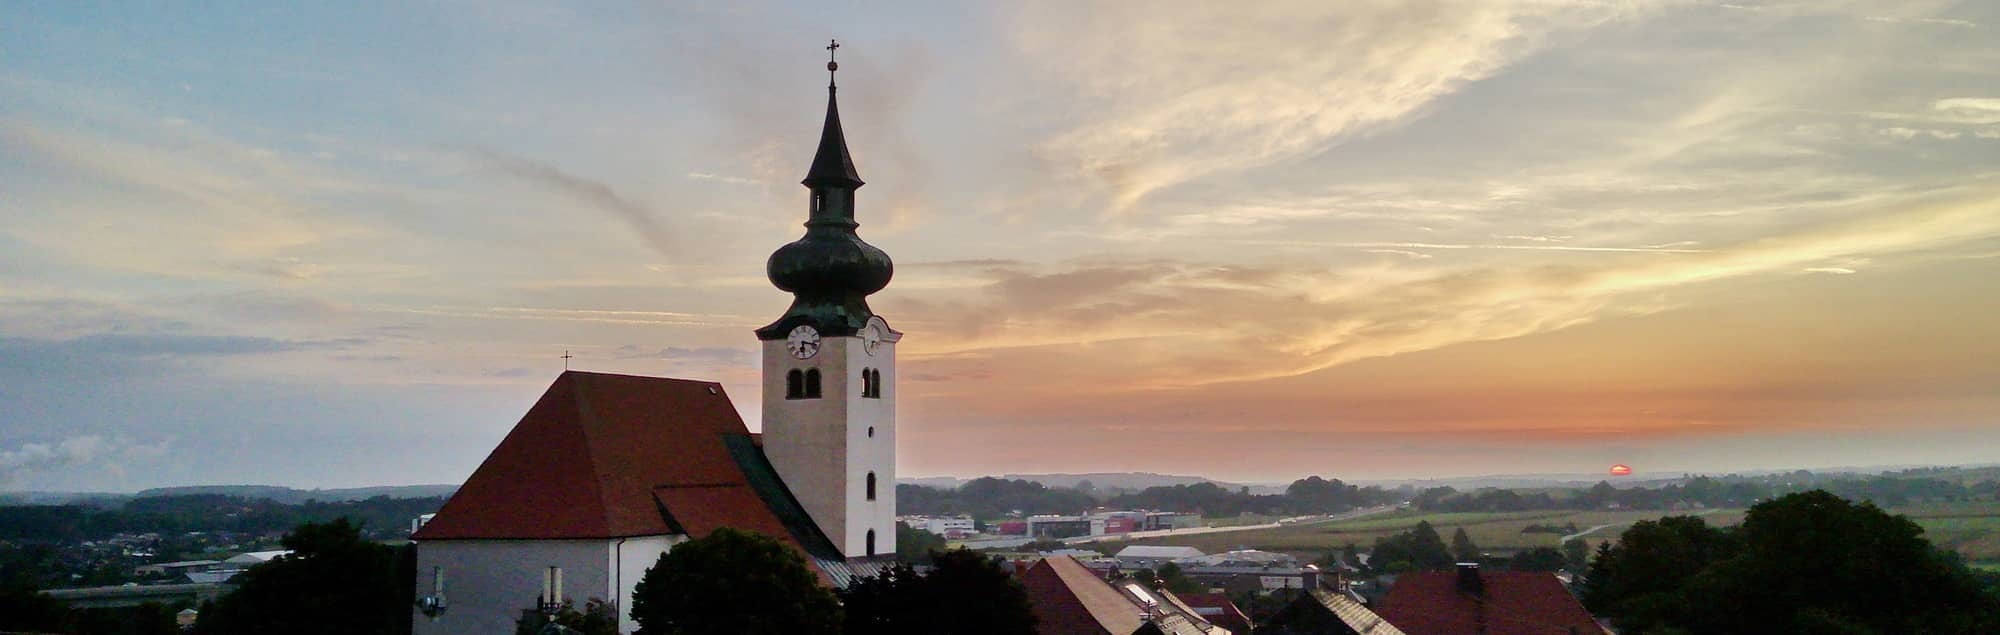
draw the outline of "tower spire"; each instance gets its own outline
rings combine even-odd
[[[833,57],[841,45],[833,39],[826,48],[830,52],[827,67],[829,72],[828,103],[821,137],[816,154],[803,184],[812,189],[833,188],[852,190],[864,184],[858,175],[846,145],[837,107],[836,95],[837,87],[833,77],[839,66]]]
[[[835,98],[837,88],[830,78],[826,115],[816,154],[802,184],[811,191],[805,236],[780,248],[767,260],[767,274],[775,286],[795,295],[793,304],[779,320],[757,331],[760,338],[768,340],[786,337],[790,329],[810,324],[823,336],[851,335],[859,331],[873,314],[864,298],[884,288],[893,274],[893,265],[886,253],[862,240],[856,233],[855,191],[863,185],[847,148]],[[841,44],[830,40],[828,69],[830,74],[839,67],[831,56]]]

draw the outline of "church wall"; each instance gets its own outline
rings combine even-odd
[[[491,633],[511,633],[523,610],[533,607],[541,593],[545,570],[551,566],[563,567],[564,595],[580,609],[588,599],[617,599],[622,632],[631,632],[638,627],[626,617],[631,590],[649,567],[682,536],[646,536],[617,540],[458,540],[421,542],[418,547],[417,596],[431,595],[436,567],[443,567],[445,575],[444,593],[449,607],[436,620],[417,613],[413,631],[417,635],[483,635]]]

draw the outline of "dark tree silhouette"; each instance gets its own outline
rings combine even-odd
[[[942,536],[898,522],[896,526],[896,557],[900,562],[923,564],[929,564],[933,552],[944,551],[947,547],[947,541]]]
[[[919,575],[909,564],[901,564],[879,576],[858,580],[840,594],[846,610],[846,631],[852,633],[971,635],[1026,635],[1034,633],[1034,618],[1024,589],[995,560],[969,550],[959,549],[933,554],[934,566],[928,575]]]
[[[360,527],[344,518],[328,523],[305,523],[283,538],[282,545],[293,552],[255,567],[237,576],[238,589],[216,601],[200,615],[198,634],[296,633],[300,635],[409,632],[414,589],[413,552],[407,547],[399,549],[363,540]]]
[[[841,610],[832,592],[818,585],[817,578],[796,550],[766,535],[724,527],[704,537],[676,544],[649,569],[635,587],[631,615],[646,635],[689,635],[825,633],[837,632],[841,625]]]
[[[1451,550],[1454,557],[1458,562],[1478,562],[1481,555],[1479,548],[1470,538],[1464,527],[1456,528],[1452,539]]]
[[[1584,598],[1593,611],[1609,616],[1622,631],[1637,632],[1672,629],[1690,632],[1883,633],[2000,633],[2000,600],[1985,594],[1955,555],[1938,550],[1921,537],[1922,529],[1905,517],[1890,515],[1868,503],[1855,504],[1821,489],[1778,498],[1752,507],[1741,527],[1733,532],[1710,529],[1695,517],[1674,517],[1633,526],[1616,545],[1602,548],[1588,578]]]

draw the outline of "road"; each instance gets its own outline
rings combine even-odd
[[[1222,533],[1276,528],[1281,527],[1320,524],[1359,518],[1395,510],[1398,505],[1385,505],[1355,510],[1339,514],[1309,517],[1293,522],[1277,522],[1249,525],[1157,530],[1069,538],[1062,541],[1066,544],[1074,545],[1098,542],[1111,542],[1158,537]]]

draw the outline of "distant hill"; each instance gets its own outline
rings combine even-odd
[[[1214,480],[1198,476],[1161,474],[1141,472],[1119,472],[1115,473],[1089,473],[1007,474],[995,477],[1008,480],[1024,480],[1038,483],[1050,488],[1073,488],[1083,481],[1090,481],[1095,489],[1104,492],[1119,490],[1138,491],[1150,487],[1213,483],[1226,489],[1234,490],[1247,485]],[[950,477],[920,477],[899,479],[900,483],[948,489],[954,489],[973,479]],[[1283,491],[1283,486],[1249,484],[1253,494],[1279,493]]]
[[[460,486],[452,484],[417,485],[305,490],[279,486],[235,485],[186,486],[147,489],[132,496],[138,498],[208,494],[217,494],[252,499],[267,499],[284,504],[299,504],[309,500],[328,502],[364,500],[378,496],[403,498],[448,497]]]

